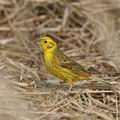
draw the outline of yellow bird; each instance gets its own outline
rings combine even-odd
[[[57,44],[53,38],[49,37],[41,37],[40,42],[40,44],[43,50],[44,56],[44,60],[46,67],[49,72],[49,73],[58,78],[64,80],[68,82],[70,86],[70,87],[69,91],[70,90],[72,89],[73,85],[74,82],[80,80],[89,80],[90,78],[90,74],[87,72],[86,71],[82,66],[65,55],[59,48]]]

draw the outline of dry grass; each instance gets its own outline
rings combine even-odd
[[[120,0],[112,1],[114,0],[48,0],[0,0],[0,86],[0,120],[71,120],[120,120],[120,49],[120,40],[119,36],[120,32],[119,30],[120,26],[119,21]],[[40,35],[49,34],[57,39],[63,52],[84,66],[89,71],[104,80],[111,84],[110,86],[100,82],[94,78],[94,81],[84,81],[77,83],[72,92],[69,96],[65,96],[69,87],[66,83],[60,84],[60,81],[48,74],[44,66],[41,49],[40,49],[38,44]]]

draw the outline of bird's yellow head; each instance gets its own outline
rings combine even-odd
[[[57,47],[57,43],[50,37],[41,37],[40,42],[40,44],[44,52],[47,52],[45,51],[49,52],[53,52]]]

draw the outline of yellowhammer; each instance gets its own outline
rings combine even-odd
[[[84,68],[79,64],[66,56],[59,48],[57,44],[53,38],[49,37],[42,37],[40,41],[40,44],[43,50],[44,54],[44,60],[46,67],[49,72],[50,73],[56,77],[60,79],[64,80],[68,82],[70,86],[70,91],[72,87],[73,86],[73,82],[80,80],[89,80],[90,78],[90,74],[87,73],[89,72],[86,72]]]

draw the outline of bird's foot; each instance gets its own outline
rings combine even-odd
[[[70,86],[69,90],[67,92],[67,96],[69,96],[72,90],[72,86]]]

